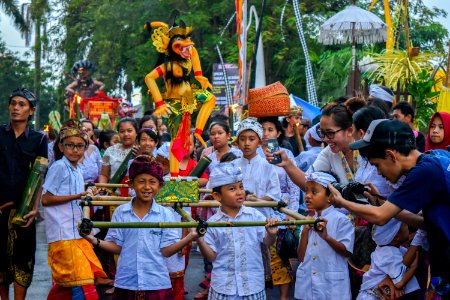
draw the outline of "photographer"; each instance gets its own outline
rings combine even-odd
[[[450,220],[450,202],[449,187],[447,183],[450,173],[450,168],[443,167],[450,164],[450,158],[444,152],[434,155],[423,154],[416,150],[414,134],[407,124],[394,120],[375,120],[370,125],[363,139],[349,145],[351,149],[359,150],[362,156],[366,157],[372,165],[376,166],[379,173],[392,183],[396,183],[405,174],[404,182],[390,195],[385,203],[379,207],[368,205],[362,205],[345,200],[342,196],[333,186],[328,185],[333,196],[333,204],[338,207],[343,207],[375,224],[380,225],[386,224],[391,218],[395,217],[404,209],[416,214],[422,211],[425,219],[425,224],[430,245],[431,284],[435,291],[440,290],[441,295],[446,299],[450,296],[447,285],[450,281]],[[440,284],[433,287],[433,282]]]

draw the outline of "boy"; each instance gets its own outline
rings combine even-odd
[[[260,244],[264,243],[267,247],[274,243],[276,238],[277,228],[272,226],[276,219],[267,219],[266,230],[260,227],[235,227],[209,228],[204,237],[198,238],[198,244],[202,253],[207,260],[213,262],[209,299],[213,300],[242,299],[252,299],[259,300],[266,299],[263,264]],[[234,222],[245,221],[261,221],[267,218],[255,209],[243,206],[245,198],[245,191],[242,181],[243,175],[236,161],[220,163],[211,171],[209,185],[213,190],[213,198],[221,203],[220,210],[207,221],[214,222],[230,221]]]
[[[372,121],[363,139],[349,145],[351,149],[359,149],[361,155],[368,158],[371,164],[377,167],[379,173],[392,183],[396,183],[404,174],[406,176],[402,184],[390,195],[385,203],[378,207],[353,203],[345,200],[337,190],[330,186],[335,205],[343,207],[377,225],[382,225],[386,223],[403,209],[416,213],[422,211],[425,219],[430,247],[430,255],[431,275],[438,278],[444,285],[450,283],[450,256],[450,217],[450,197],[446,180],[450,175],[450,167],[445,168],[440,164],[446,158],[430,155],[424,155],[416,150],[414,134],[408,125],[396,120],[386,120],[382,119]]]

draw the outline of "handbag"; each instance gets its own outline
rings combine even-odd
[[[250,89],[248,95],[248,106],[249,116],[254,117],[284,116],[290,114],[290,100],[288,92],[286,88],[279,81],[272,84],[260,88]]]

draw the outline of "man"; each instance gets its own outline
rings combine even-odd
[[[8,299],[9,285],[14,281],[14,299],[25,299],[27,289],[31,284],[34,267],[36,242],[36,232],[34,220],[38,212],[38,202],[37,200],[32,211],[23,217],[29,222],[22,227],[13,225],[11,221],[20,202],[32,166],[37,156],[47,157],[47,143],[45,135],[35,131],[28,127],[28,122],[32,117],[35,110],[36,99],[33,93],[26,89],[22,88],[13,91],[9,98],[8,108],[10,119],[9,124],[0,125],[0,250],[0,299]]]
[[[303,137],[311,125],[311,121],[306,118],[302,118],[302,108],[298,106],[292,106],[291,110],[289,115],[285,117],[282,124],[285,130],[285,135],[292,147],[292,151],[295,157],[299,155],[299,153],[306,150],[306,142]],[[297,127],[302,145],[299,145],[294,128]]]
[[[403,101],[398,103],[393,107],[393,111],[392,115],[393,119],[406,123],[412,130],[414,134],[416,142],[416,148],[421,152],[425,152],[425,136],[414,128],[414,121],[415,113],[413,107],[407,102]]]
[[[369,96],[368,100],[370,105],[371,100],[376,99],[382,99],[388,108],[388,110],[391,110],[393,103],[394,98],[394,94],[392,90],[389,88],[385,86],[381,86],[376,84],[372,84],[369,88]]]
[[[450,197],[446,177],[450,176],[450,165],[444,168],[441,162],[447,162],[448,158],[423,154],[416,150],[414,134],[407,124],[396,120],[373,120],[363,139],[349,145],[352,150],[358,149],[361,155],[368,158],[371,164],[377,167],[379,173],[392,183],[396,183],[404,175],[404,180],[398,188],[390,195],[385,203],[380,206],[363,205],[350,202],[342,198],[341,194],[334,187],[329,186],[335,206],[343,207],[377,225],[383,225],[398,214],[404,209],[416,214],[422,211],[430,245],[430,252],[431,277],[444,285],[450,283]],[[448,293],[444,297],[450,297]]]

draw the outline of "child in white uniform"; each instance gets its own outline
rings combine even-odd
[[[295,288],[295,299],[309,299],[320,300],[337,299],[344,300],[351,299],[350,282],[347,263],[347,259],[351,254],[353,250],[354,238],[354,227],[348,218],[330,205],[329,198],[330,193],[327,188],[328,184],[337,181],[332,175],[322,172],[314,172],[306,176],[305,202],[308,209],[315,209],[315,217],[326,219],[322,230],[316,230],[312,227],[308,226],[303,226],[298,250],[298,255],[300,262],[297,272]]]
[[[208,299],[215,300],[266,300],[264,273],[260,244],[264,243],[268,246],[275,242],[277,228],[272,226],[276,220],[268,218],[266,228],[260,227],[221,227],[209,228],[204,237],[199,237],[198,242],[203,256],[213,263],[210,291]],[[213,197],[222,204],[219,211],[208,220],[208,222],[218,222],[229,221],[233,222],[250,221],[266,221],[265,216],[255,209],[243,206],[245,198],[245,192],[242,182],[242,173],[236,161],[217,164],[210,175],[210,185],[213,190]]]
[[[420,287],[414,275],[417,265],[416,255],[418,248],[415,244],[420,234],[415,237],[411,246],[408,250],[400,245],[408,240],[409,234],[407,225],[393,218],[386,224],[382,226],[374,226],[372,239],[376,242],[377,247],[371,255],[371,265],[369,271],[364,274],[362,284],[358,295],[357,300],[373,300],[380,299],[383,293],[379,287],[380,283],[388,276],[392,281],[396,289],[404,289],[405,295],[420,289]]]

